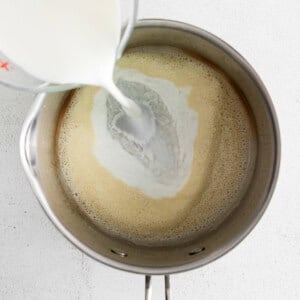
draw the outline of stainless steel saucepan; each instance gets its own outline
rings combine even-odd
[[[60,110],[69,92],[64,92],[53,94],[39,94],[23,126],[20,143],[21,160],[33,190],[45,212],[61,233],[86,254],[98,261],[115,268],[146,275],[146,299],[150,299],[151,283],[151,275],[165,275],[166,299],[170,299],[170,289],[169,274],[185,271],[200,267],[222,256],[244,239],[257,223],[263,214],[270,200],[276,181],[279,167],[280,155],[280,143],[278,125],[274,109],[270,98],[261,80],[249,64],[237,52],[224,42],[210,33],[198,28],[182,23],[166,20],[143,20],[138,22],[130,41],[128,47],[147,45],[167,45],[182,48],[200,55],[224,71],[243,94],[254,119],[258,146],[254,173],[249,187],[241,200],[240,204],[230,216],[215,230],[204,236],[200,236],[188,244],[184,243],[175,247],[143,247],[119,240],[101,232],[91,225],[69,202],[60,184],[55,167],[56,163],[54,149],[56,125]]]

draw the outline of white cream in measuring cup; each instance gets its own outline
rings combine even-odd
[[[101,86],[108,90],[121,104],[128,114],[138,115],[140,111],[139,107],[130,99],[124,96],[115,85],[113,81],[113,71],[121,33],[121,21],[119,1],[114,0],[15,0],[3,0],[1,4],[0,33],[0,48],[9,58],[26,71],[36,77],[50,83],[67,84],[71,83]]]

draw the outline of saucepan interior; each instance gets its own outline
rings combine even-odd
[[[165,45],[178,47],[200,55],[224,71],[244,96],[254,121],[257,140],[257,151],[254,171],[250,185],[234,212],[215,230],[204,236],[200,236],[191,242],[168,247],[143,247],[106,235],[91,225],[83,215],[70,204],[62,188],[57,175],[54,148],[56,126],[61,107],[68,96],[70,92],[38,95],[31,112],[25,122],[21,138],[21,155],[25,170],[35,193],[46,213],[62,233],[79,248],[87,254],[99,261],[119,269],[146,274],[165,274],[183,271],[201,266],[221,256],[235,246],[248,234],[258,221],[266,208],[271,196],[277,176],[279,161],[279,136],[276,118],[270,99],[262,83],[254,71],[240,55],[218,38],[200,29],[181,23],[164,20],[144,20],[139,22],[129,43],[128,47],[151,45]]]

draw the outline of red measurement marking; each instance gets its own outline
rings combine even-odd
[[[0,59],[0,70],[1,68],[6,70],[7,71],[11,70],[9,68],[9,63],[4,61],[1,61]]]

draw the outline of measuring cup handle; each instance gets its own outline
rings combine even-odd
[[[146,275],[145,278],[145,300],[151,300],[152,292],[151,276],[150,275]],[[165,281],[165,300],[171,300],[171,294],[170,283],[170,279],[169,275],[165,275],[164,277]]]
[[[128,21],[125,29],[121,38],[119,46],[117,50],[116,57],[116,59],[119,59],[122,55],[126,47],[130,37],[133,31],[135,24],[137,20],[138,8],[139,1],[137,0],[132,0],[133,9],[130,11],[132,12],[128,19]]]

